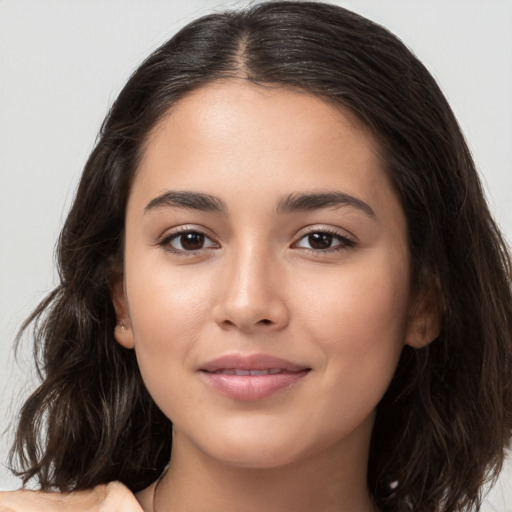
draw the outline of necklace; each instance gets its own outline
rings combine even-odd
[[[158,489],[163,478],[166,475],[169,468],[168,464],[164,469],[163,471],[156,482],[152,495],[152,506],[153,512],[158,512],[156,506],[156,498]]]
[[[167,473],[169,469],[169,463],[164,469],[163,471],[156,482],[152,495],[152,512],[158,512],[156,505],[156,498],[158,489],[163,479],[163,478]],[[372,502],[374,509],[375,512],[379,512],[376,504]]]

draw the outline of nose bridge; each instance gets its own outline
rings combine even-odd
[[[222,289],[217,307],[216,321],[225,326],[236,326],[241,329],[248,330],[259,328],[280,328],[287,324],[288,318],[288,311],[279,277],[279,263],[275,254],[264,244],[253,241],[240,244],[233,248],[231,256],[228,260],[223,277]]]

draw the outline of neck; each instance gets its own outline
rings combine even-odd
[[[171,462],[169,468],[159,481],[155,492],[155,483],[140,500],[146,512],[233,512],[241,510],[245,512],[282,512],[291,510],[300,512],[376,512],[367,490],[366,480],[368,449],[368,439],[352,440],[346,439],[337,446],[330,446],[319,453],[280,467],[264,468],[245,468],[225,464],[208,456],[179,435],[175,435]]]

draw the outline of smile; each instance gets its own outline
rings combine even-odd
[[[222,357],[203,365],[200,369],[200,375],[211,389],[220,394],[235,400],[248,401],[261,400],[270,396],[279,391],[288,389],[296,385],[308,374],[311,369],[307,367],[271,356],[259,354],[246,356],[235,354]]]
[[[264,370],[256,370],[234,369],[224,369],[218,370],[212,373],[218,374],[233,375],[244,376],[267,375],[272,375],[279,374],[284,372],[284,370],[277,368],[272,369]]]

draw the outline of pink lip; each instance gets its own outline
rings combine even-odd
[[[227,397],[239,400],[252,401],[263,399],[284,388],[288,388],[297,383],[309,372],[310,368],[279,358],[263,354],[253,354],[249,355],[234,354],[224,356],[202,365],[199,369],[202,377],[214,390]],[[231,373],[235,371],[241,373],[253,371],[269,371],[273,373],[259,375],[238,375]]]

